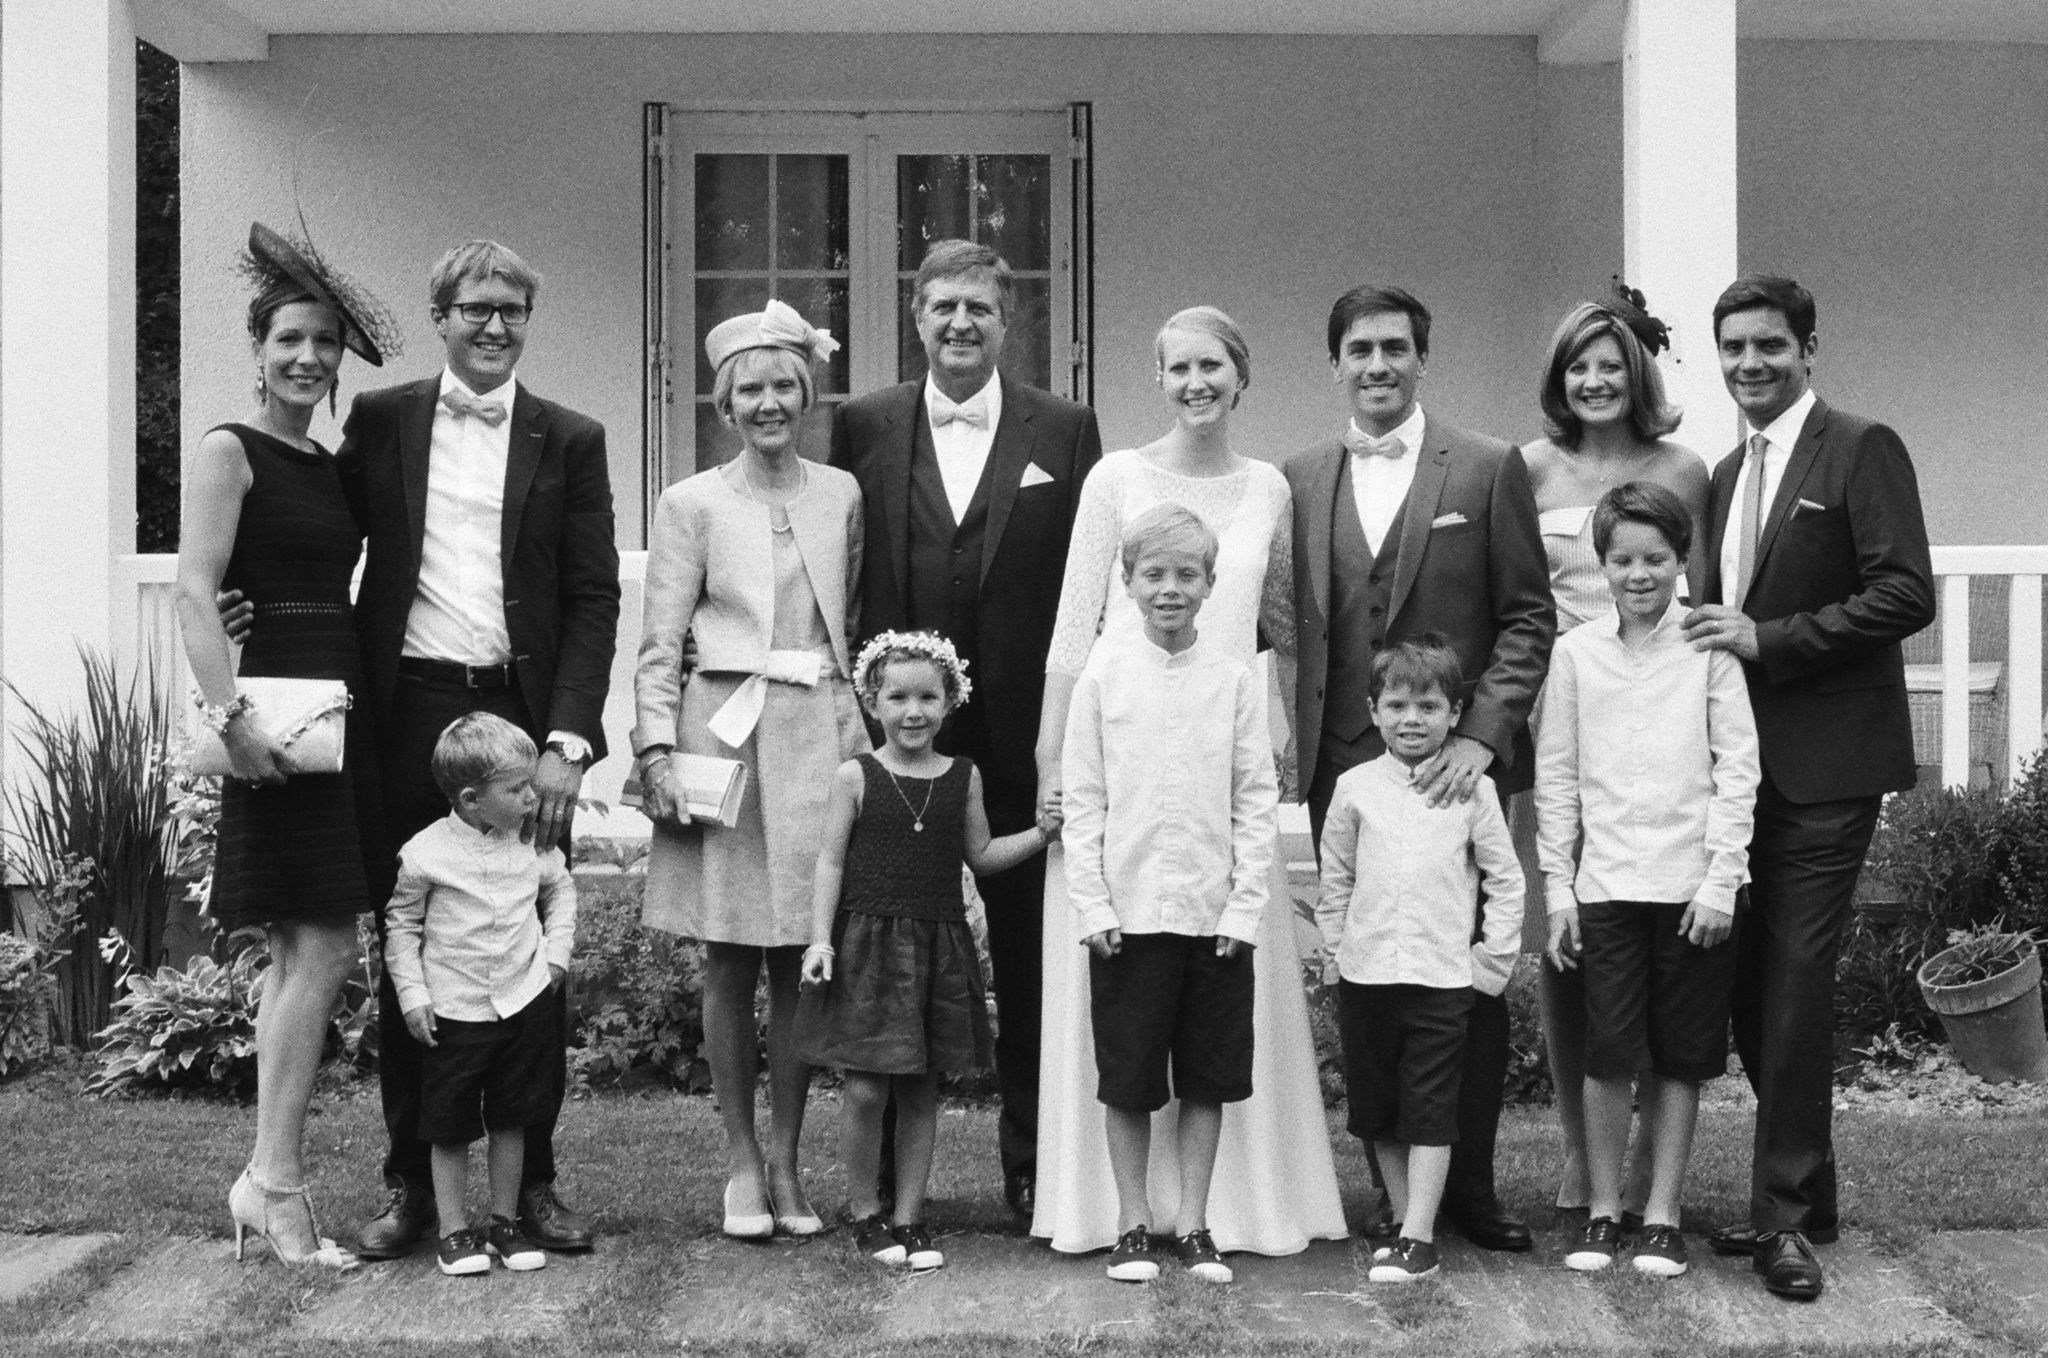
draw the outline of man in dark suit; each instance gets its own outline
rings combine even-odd
[[[584,771],[606,752],[602,726],[620,599],[604,429],[596,421],[531,393],[514,379],[540,279],[514,252],[493,242],[474,241],[448,252],[430,275],[431,311],[447,357],[442,375],[358,396],[347,419],[337,464],[368,544],[356,615],[370,715],[379,739],[385,819],[395,848],[449,811],[428,767],[433,744],[449,722],[470,711],[491,711],[528,731],[544,747],[534,781],[541,798],[533,831],[538,843],[565,843]],[[359,1254],[374,1259],[404,1254],[434,1219],[428,1146],[417,1138],[421,1050],[408,1033],[388,977],[380,988],[380,1077],[390,1145],[384,1167],[390,1200],[362,1232]],[[549,1114],[527,1132],[519,1224],[535,1243],[555,1250],[588,1248],[591,1229],[556,1196],[552,1131],[566,1082],[559,1052]]]
[[[1429,353],[1430,312],[1400,288],[1365,286],[1348,291],[1333,307],[1326,332],[1333,375],[1349,399],[1353,416],[1348,434],[1297,454],[1284,467],[1293,495],[1294,588],[1299,635],[1295,701],[1298,765],[1317,842],[1336,781],[1346,769],[1384,753],[1368,693],[1369,665],[1382,648],[1432,632],[1442,636],[1462,660],[1461,717],[1441,752],[1418,771],[1420,793],[1435,802],[1516,792],[1533,785],[1533,762],[1526,722],[1546,669],[1555,634],[1555,613],[1531,486],[1520,453],[1506,442],[1463,431],[1423,414],[1415,399]],[[1464,1235],[1488,1249],[1526,1250],[1533,1242],[1527,1226],[1501,1208],[1494,1189],[1493,1154],[1509,1048],[1505,1000],[1478,995],[1470,1015],[1456,1142],[1442,1210]]]
[[[1837,1184],[1831,1140],[1833,989],[1836,962],[1859,871],[1886,792],[1912,787],[1916,776],[1901,644],[1936,616],[1930,556],[1915,473],[1901,439],[1887,427],[1828,406],[1808,386],[1817,345],[1814,298],[1790,279],[1751,275],[1736,281],[1719,298],[1712,314],[1724,380],[1744,416],[1747,438],[1714,472],[1707,530],[1706,603],[1685,619],[1686,635],[1697,647],[1729,650],[1744,660],[1763,764],[1750,859],[1750,908],[1739,918],[1733,1028],[1738,1051],[1757,1096],[1750,1222],[1716,1231],[1710,1243],[1722,1253],[1751,1253],[1768,1290],[1799,1300],[1819,1296],[1824,1276],[1811,1246],[1838,1236]]]
[[[938,748],[971,759],[981,771],[990,830],[999,836],[1034,825],[1038,801],[1035,755],[1046,662],[1082,480],[1100,457],[1100,434],[1092,410],[999,375],[998,364],[1015,299],[1008,265],[988,246],[947,239],[931,245],[917,275],[911,308],[928,362],[928,376],[844,403],[834,415],[830,461],[858,477],[865,500],[867,546],[862,583],[862,639],[885,630],[930,629],[949,638],[969,664],[974,698],[951,717]],[[995,1059],[1002,1103],[999,1137],[1006,1202],[1028,1219],[1035,1189],[1044,855],[981,880],[999,1022]]]

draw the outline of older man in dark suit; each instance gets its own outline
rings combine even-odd
[[[1724,379],[1745,419],[1745,442],[1714,472],[1706,537],[1708,601],[1685,619],[1686,635],[1697,647],[1729,650],[1744,661],[1763,765],[1750,858],[1750,909],[1740,917],[1733,1030],[1738,1051],[1757,1096],[1750,1220],[1715,1232],[1710,1243],[1722,1253],[1750,1253],[1767,1289],[1795,1300],[1819,1297],[1825,1279],[1812,1245],[1831,1243],[1838,1233],[1837,1185],[1831,1136],[1834,972],[1860,868],[1885,792],[1911,788],[1916,778],[1901,643],[1936,616],[1930,554],[1914,470],[1903,443],[1889,427],[1826,405],[1810,389],[1810,372],[1818,347],[1814,298],[1790,279],[1755,275],[1737,280],[1718,299],[1712,316]]]
[[[916,276],[912,310],[928,362],[928,376],[845,402],[835,413],[830,462],[856,474],[865,499],[866,537],[861,620],[863,634],[916,627],[944,634],[970,664],[974,699],[951,717],[937,747],[973,760],[982,774],[990,830],[998,836],[1034,825],[1038,798],[1035,754],[1046,661],[1081,482],[1100,457],[1100,434],[1092,410],[998,374],[998,364],[1015,303],[1009,267],[992,249],[965,240],[933,243]],[[999,1138],[1006,1201],[1028,1219],[1035,1190],[1044,855],[1018,867],[980,879],[999,1018],[996,1061],[1002,1104]]]
[[[494,242],[472,241],[446,254],[429,277],[432,314],[447,357],[441,375],[358,396],[345,425],[338,467],[368,543],[356,614],[369,709],[379,739],[385,820],[395,847],[449,811],[428,767],[434,743],[449,722],[471,711],[491,711],[528,731],[544,747],[534,781],[541,798],[534,834],[542,844],[566,838],[584,771],[606,752],[602,726],[620,599],[604,429],[596,421],[532,393],[515,379],[540,279],[514,252]],[[421,1050],[410,1036],[387,978],[380,989],[380,1074],[389,1142],[385,1171],[390,1200],[362,1232],[359,1254],[372,1259],[404,1254],[433,1220],[428,1148],[417,1136]],[[588,1248],[591,1229],[556,1196],[552,1130],[566,1082],[558,1050],[550,1113],[528,1129],[519,1223],[535,1243],[551,1249]]]
[[[1353,416],[1346,436],[1298,453],[1284,467],[1294,497],[1294,585],[1299,641],[1295,704],[1299,772],[1317,841],[1338,775],[1384,752],[1367,689],[1371,661],[1384,647],[1431,632],[1442,636],[1462,660],[1461,717],[1441,752],[1418,771],[1421,792],[1436,801],[1512,793],[1532,786],[1533,762],[1526,722],[1545,672],[1557,625],[1533,495],[1521,454],[1510,445],[1425,416],[1415,399],[1429,353],[1431,313],[1402,288],[1365,286],[1337,299],[1326,333],[1333,375],[1349,399]],[[1479,995],[1471,1012],[1455,1145],[1443,1212],[1469,1239],[1489,1249],[1526,1250],[1533,1244],[1527,1225],[1504,1210],[1495,1193],[1492,1163],[1508,1053],[1508,1017],[1504,999]]]

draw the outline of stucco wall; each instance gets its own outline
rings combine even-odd
[[[317,240],[407,316],[410,346],[393,377],[433,371],[439,352],[424,312],[423,274],[440,247],[478,233],[511,241],[548,276],[522,378],[608,423],[624,547],[638,546],[640,340],[640,104],[929,107],[1096,104],[1097,407],[1112,446],[1147,439],[1164,424],[1149,370],[1151,329],[1175,308],[1201,300],[1229,309],[1248,331],[1257,371],[1240,423],[1245,451],[1279,456],[1333,430],[1343,413],[1322,356],[1322,317],[1337,291],[1368,276],[1404,281],[1439,315],[1424,404],[1448,418],[1518,438],[1535,430],[1535,369],[1554,318],[1620,266],[1621,111],[1618,67],[1541,68],[1531,39],[796,37],[278,39],[268,62],[191,68],[185,98],[185,406],[189,435],[244,408],[250,368],[229,259],[250,217],[288,218],[295,182]],[[2047,337],[2048,48],[1803,42],[1743,48],[1742,261],[1800,275],[1822,299],[1822,390],[1899,425],[1918,456],[1937,542],[2042,541],[2048,482],[2040,439],[2048,398],[2038,356]],[[343,375],[352,388],[389,379],[356,366]]]

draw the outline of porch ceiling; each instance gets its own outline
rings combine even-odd
[[[1176,33],[1519,35],[1543,39],[1545,60],[1619,59],[1622,0],[1206,0],[1014,0],[1002,6],[978,0],[575,0],[151,0],[135,4],[139,32],[185,61],[263,59],[270,36],[312,34],[754,32]],[[1741,0],[1742,37],[2048,43],[2048,3],[2026,0]]]

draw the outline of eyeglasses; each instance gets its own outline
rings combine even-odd
[[[482,327],[488,325],[494,315],[501,319],[507,327],[523,327],[531,317],[532,309],[529,305],[518,303],[495,305],[477,302],[451,304],[447,310],[459,315],[464,322],[473,326]]]

